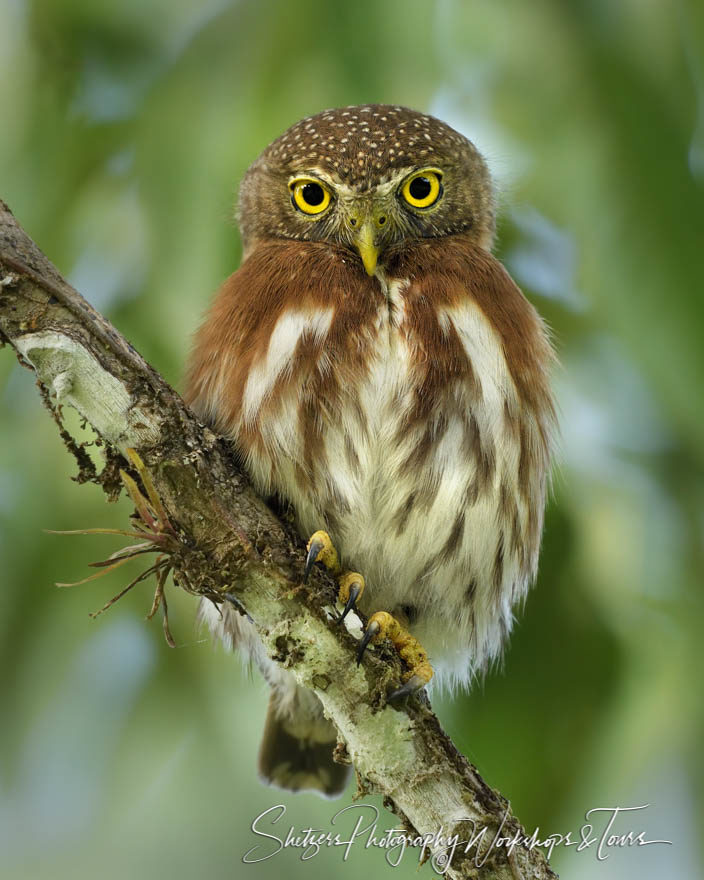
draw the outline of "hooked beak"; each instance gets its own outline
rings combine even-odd
[[[365,270],[369,276],[373,276],[376,268],[379,252],[379,248],[375,243],[376,231],[374,227],[374,223],[371,219],[367,219],[362,223],[353,239],[353,243],[359,254],[362,260]]]

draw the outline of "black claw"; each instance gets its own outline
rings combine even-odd
[[[360,665],[366,649],[369,643],[372,639],[380,630],[380,625],[376,622],[372,622],[368,626],[360,642],[357,654],[356,661],[358,666]]]
[[[388,701],[394,701],[405,697],[414,693],[423,687],[424,683],[418,676],[413,675],[408,681],[399,688],[392,692],[388,697]]]
[[[356,602],[362,590],[359,584],[355,583],[350,588],[348,600],[342,613],[337,622],[339,626],[344,620],[349,611],[354,609],[356,605]]]
[[[406,683],[391,693],[388,697],[388,701],[395,701],[403,698],[409,695],[415,691],[415,688],[409,687],[409,683],[407,681]]]
[[[324,546],[323,542],[317,539],[312,541],[311,541],[305,565],[303,579],[303,584],[307,583],[310,572],[317,558]]]

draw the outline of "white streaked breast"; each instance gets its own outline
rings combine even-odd
[[[287,310],[279,319],[272,333],[265,358],[252,366],[247,379],[243,397],[242,418],[245,423],[251,422],[280,375],[291,368],[293,355],[302,336],[308,332],[317,342],[328,333],[334,314],[334,309],[329,307],[325,309],[307,310]]]

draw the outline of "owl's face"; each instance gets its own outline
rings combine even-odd
[[[257,241],[273,237],[329,242],[356,252],[370,276],[385,253],[407,241],[463,233],[488,250],[494,234],[494,212],[492,188],[486,165],[473,144],[440,120],[405,108],[385,105],[366,105],[326,111],[298,122],[277,139],[260,156],[245,174],[240,193],[240,223],[246,254]]]

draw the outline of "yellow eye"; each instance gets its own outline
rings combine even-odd
[[[432,169],[423,169],[410,176],[403,185],[401,191],[403,197],[408,204],[416,208],[427,208],[433,205],[442,195],[442,188],[441,181],[442,175],[439,171]]]
[[[317,215],[326,210],[330,203],[331,197],[330,191],[318,181],[312,178],[302,177],[290,181],[289,186],[293,205],[299,210],[308,215]]]

